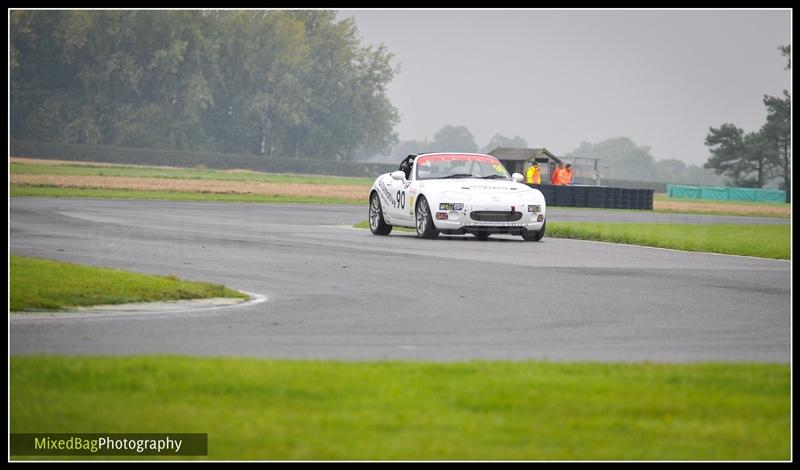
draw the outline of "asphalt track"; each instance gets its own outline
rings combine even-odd
[[[539,243],[522,241],[520,237],[496,236],[483,243],[470,236],[421,240],[403,232],[380,238],[348,226],[367,218],[365,206],[205,203],[33,198],[10,198],[10,246],[13,253],[213,282],[267,296],[268,301],[247,307],[193,312],[82,318],[15,318],[10,321],[11,354],[90,354],[94,355],[165,354],[359,360],[407,359],[424,360],[513,359],[682,362],[695,361],[751,361],[790,362],[790,262],[548,238]],[[784,219],[675,215],[635,212],[552,209],[548,220],[611,220],[689,223],[789,223]]]

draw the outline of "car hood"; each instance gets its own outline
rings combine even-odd
[[[506,180],[485,180],[470,178],[462,178],[464,179],[440,180],[426,180],[420,181],[420,187],[442,192],[446,191],[451,192],[457,192],[467,195],[490,194],[521,194],[532,191],[532,188],[526,185]]]

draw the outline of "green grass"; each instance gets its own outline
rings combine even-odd
[[[785,460],[790,458],[790,366],[771,364],[619,364],[508,362],[419,363],[413,362],[357,363],[151,356],[141,357],[12,357],[10,361],[10,432],[208,432],[209,459],[318,460],[513,460]]]
[[[295,203],[363,205],[367,202],[367,194],[362,202],[344,198],[305,196],[265,195],[243,194],[230,194],[166,191],[145,191],[95,188],[69,188],[46,186],[32,186],[11,184],[11,197],[54,197],[77,198],[127,199],[150,200],[183,201],[249,202],[258,203]]]
[[[546,237],[600,241],[692,251],[782,259],[790,259],[790,225],[690,224],[653,224],[572,222],[549,222],[547,226]],[[368,221],[364,220],[355,224],[353,228],[369,229]],[[403,227],[396,227],[394,229],[414,231]]]
[[[577,222],[548,222],[546,237],[565,238],[611,242],[684,250],[779,259],[790,259],[790,228],[788,224],[780,225],[695,224],[614,223]]]
[[[599,208],[576,207],[556,206],[548,206],[548,209],[556,209],[559,211],[573,211],[577,212],[594,211],[602,211],[620,213],[634,213],[638,212],[642,213],[687,214],[714,216],[720,215],[725,216],[754,217],[777,218],[789,218],[791,214],[777,213],[770,213],[762,211],[763,205],[759,205],[748,211],[728,210],[723,209],[717,210],[711,210],[704,208],[695,209],[690,206],[681,209],[655,208],[651,210],[627,209]]]
[[[112,176],[148,178],[209,180],[300,184],[370,186],[374,179],[368,178],[289,174],[277,174],[249,171],[228,171],[199,168],[177,168],[150,166],[110,165],[48,164],[43,165],[13,162],[10,166],[11,174],[86,176]],[[265,202],[289,202],[327,204],[364,204],[353,200],[326,197],[234,194],[218,194],[190,192],[86,189],[58,188],[39,185],[24,185],[12,184],[12,196],[90,197],[124,199],[144,199],[182,201]],[[682,202],[685,206],[679,209],[656,208],[655,212],[682,214],[728,215],[790,218],[790,210],[780,210],[781,205],[769,204],[741,201],[714,201],[668,198],[663,192],[654,196],[654,202]],[[711,202],[717,209],[706,207]],[[789,203],[782,206],[790,207]]]
[[[245,294],[214,284],[182,281],[173,276],[151,276],[110,269],[11,255],[10,260],[10,311],[18,311],[42,309],[55,310],[83,306],[127,303],[219,297],[248,298]]]
[[[121,165],[103,166],[61,164],[47,165],[16,163],[10,163],[11,174],[57,175],[80,176],[111,176],[151,178],[213,180],[234,181],[333,185],[356,185],[370,187],[374,179],[367,178],[315,175],[275,174],[243,170],[234,172],[220,170],[180,168],[128,166]]]

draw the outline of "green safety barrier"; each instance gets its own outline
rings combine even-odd
[[[782,190],[727,187],[694,186],[667,184],[667,196],[673,198],[742,201],[776,203],[785,203],[786,193]]]

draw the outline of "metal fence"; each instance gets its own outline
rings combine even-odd
[[[603,184],[602,180],[606,178],[611,178],[611,167],[608,165],[600,165],[600,158],[572,157],[567,158],[562,158],[565,162],[573,164],[573,184],[588,185],[596,185],[598,186]]]

